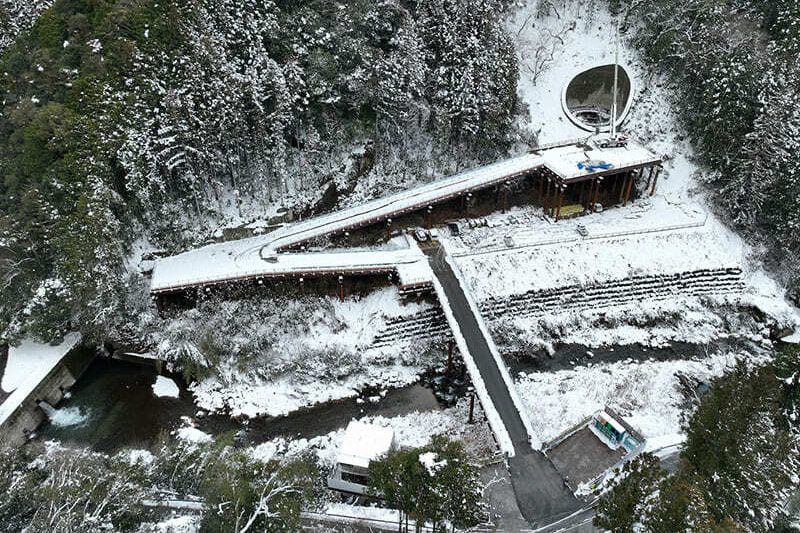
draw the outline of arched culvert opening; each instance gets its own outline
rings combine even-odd
[[[587,131],[609,131],[613,96],[614,64],[609,64],[591,68],[576,75],[565,85],[562,91],[562,109],[567,116],[576,126]],[[632,81],[623,65],[618,66],[617,113],[617,127],[624,121],[631,107],[633,90]]]

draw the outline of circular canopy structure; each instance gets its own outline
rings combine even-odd
[[[562,108],[567,117],[577,126],[587,131],[609,131],[612,110],[614,75],[614,63],[591,68],[576,75],[564,86],[562,93]],[[632,101],[633,88],[632,81],[624,66],[618,65],[617,111],[617,127],[621,124],[629,112]]]

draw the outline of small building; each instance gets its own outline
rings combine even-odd
[[[363,495],[368,485],[369,467],[371,462],[378,459],[397,447],[392,429],[373,425],[354,420],[349,423],[345,431],[345,435],[340,447],[336,466],[328,481],[328,488],[342,492]]]
[[[600,439],[606,441],[612,448],[618,448],[623,446],[631,452],[636,449],[643,443],[644,439],[618,416],[614,411],[607,407],[604,410],[597,413],[593,416],[590,426],[592,430]]]

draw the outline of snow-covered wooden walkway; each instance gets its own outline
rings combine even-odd
[[[343,250],[331,253],[326,252],[290,254],[281,253],[318,238],[370,225],[525,176],[544,167],[562,181],[583,180],[609,173],[626,171],[631,168],[659,164],[661,160],[640,144],[630,141],[627,147],[602,149],[579,143],[556,145],[467,171],[402,192],[287,226],[269,234],[236,241],[211,245],[179,255],[158,260],[155,265],[150,290],[156,295],[221,283],[280,276],[307,276],[358,275],[392,272],[398,276],[401,288],[430,284],[430,278],[420,266],[425,261],[414,248],[379,250]],[[580,169],[578,163],[600,159],[611,167],[592,170]]]

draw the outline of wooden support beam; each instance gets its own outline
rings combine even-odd
[[[557,210],[556,211],[555,218],[555,222],[558,222],[560,217],[560,213],[563,201],[563,199],[566,187],[565,185],[562,185],[559,190]]]
[[[657,181],[662,169],[660,166],[656,168],[654,177],[650,194],[652,197],[655,191]]]
[[[390,240],[391,236],[391,231],[392,221],[391,217],[386,220],[386,241]]]
[[[427,209],[427,215],[426,226],[429,231],[432,227],[432,220],[433,206],[428,206]]]
[[[631,173],[625,194],[623,205],[623,207],[626,206],[629,199],[631,190],[634,182],[634,175],[632,171]]]
[[[539,180],[538,189],[538,196],[537,201],[540,205],[542,202],[542,197],[543,187],[544,177],[542,173],[538,173],[538,182]]]
[[[503,186],[503,203],[502,212],[504,215],[508,207],[508,197],[510,188],[510,184],[509,182],[505,182]]]
[[[475,397],[475,393],[474,389],[471,385],[468,389],[470,396],[470,403],[468,419],[468,424],[472,424],[474,421],[474,413]]]
[[[624,180],[623,178],[621,189],[620,187],[619,197],[618,199],[619,203],[622,203],[624,196],[625,190],[627,186],[629,175],[628,171],[624,175]]]
[[[593,213],[595,211],[598,200],[599,189],[601,184],[603,180],[602,176],[596,179],[593,202],[592,203],[592,209]]]
[[[339,294],[340,302],[344,302],[344,293],[343,276],[339,275],[338,278],[339,290]]]

